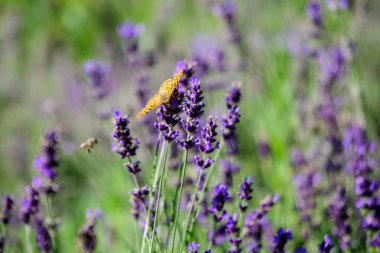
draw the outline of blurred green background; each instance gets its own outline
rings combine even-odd
[[[84,1],[66,0],[1,0],[0,6],[0,192],[12,194],[18,198],[22,195],[23,187],[28,184],[33,176],[32,161],[39,151],[42,133],[49,128],[59,129],[62,133],[62,153],[59,178],[62,190],[57,197],[56,209],[62,221],[60,232],[62,252],[73,252],[76,247],[76,232],[85,219],[84,212],[87,208],[100,208],[105,216],[99,230],[100,236],[98,252],[125,252],[125,248],[134,242],[135,236],[130,228],[131,217],[128,193],[132,187],[119,159],[110,150],[111,121],[99,122],[96,117],[97,112],[103,108],[119,108],[126,113],[132,114],[138,109],[131,106],[131,83],[126,76],[116,79],[119,89],[102,105],[93,100],[82,80],[81,65],[85,59],[101,59],[117,67],[121,47],[114,27],[124,21],[131,21],[145,25],[145,31],[140,40],[141,51],[160,51],[156,67],[152,71],[157,79],[151,80],[151,86],[155,87],[171,72],[177,60],[187,57],[189,53],[189,41],[198,34],[212,34],[223,38],[223,22],[209,11],[209,1],[195,0],[133,0],[118,1],[114,0]],[[229,81],[241,80],[243,85],[242,116],[238,129],[240,143],[242,171],[235,181],[240,182],[241,175],[252,175],[254,179],[254,206],[265,195],[277,193],[283,198],[270,215],[275,227],[283,226],[291,228],[295,234],[294,246],[299,243],[298,220],[294,210],[293,172],[288,160],[290,149],[299,144],[301,131],[300,127],[302,119],[297,118],[293,72],[294,61],[287,51],[286,41],[288,30],[299,30],[306,22],[304,11],[307,1],[291,0],[285,1],[267,0],[241,1],[236,1],[238,8],[238,23],[250,51],[247,70],[243,74],[236,72],[225,78]],[[353,1],[348,12],[334,12],[324,11],[327,39],[333,43],[338,41],[343,36],[354,40],[356,53],[348,72],[348,116],[366,125],[375,139],[379,134],[379,116],[380,31],[378,27],[380,20],[380,2],[368,1],[367,14],[358,18]],[[223,95],[223,91],[206,92],[207,110],[224,110],[224,104],[215,102]],[[89,136],[99,136],[100,143],[90,156],[78,145]],[[272,150],[270,158],[263,160],[258,157],[256,147],[257,140],[267,140]],[[314,76],[312,72],[306,87],[311,94],[315,87]],[[150,163],[151,156],[140,151],[140,157],[145,165]],[[226,45],[227,52],[233,60],[237,51],[230,45]],[[77,97],[69,95],[79,89],[83,92]],[[315,243],[323,236],[322,232],[315,235]],[[10,233],[16,235],[19,231],[15,230]],[[134,127],[138,126],[136,122],[131,122]]]

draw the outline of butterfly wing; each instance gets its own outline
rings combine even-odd
[[[136,119],[140,118],[141,117],[159,106],[164,103],[163,97],[159,94],[156,94],[149,100],[144,108],[136,115]]]
[[[169,102],[170,98],[174,91],[176,89],[183,74],[183,70],[182,70],[176,74],[173,78],[173,80],[171,79],[169,79],[163,82],[160,88],[159,93],[160,94],[165,98],[165,103]]]

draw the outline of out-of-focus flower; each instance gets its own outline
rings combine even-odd
[[[140,215],[144,210],[144,206],[147,210],[147,198],[149,193],[149,189],[148,186],[144,186],[139,189],[135,188],[130,192],[131,196],[131,199],[130,199],[132,206],[132,213],[135,219],[138,220],[140,216]]]
[[[293,239],[290,229],[287,229],[285,232],[284,229],[280,228],[279,230],[278,228],[277,234],[274,238],[274,253],[284,253],[285,251],[285,246],[287,243]]]
[[[248,178],[243,178],[243,180],[241,184],[240,185],[238,195],[240,200],[239,207],[239,208],[241,212],[245,212],[247,209],[249,205],[252,198],[252,193],[253,191],[252,184],[253,186],[252,177],[246,177]]]
[[[300,247],[300,248],[295,249],[294,253],[306,253],[307,252],[305,248],[304,247]]]
[[[190,243],[187,247],[188,252],[191,253],[198,253],[199,246],[200,245],[195,242],[191,242],[193,243]]]
[[[42,219],[42,218],[37,215],[36,215],[33,220],[33,227],[35,231],[36,240],[36,244],[39,251],[42,252],[48,253],[52,252],[52,240],[50,235]]]
[[[246,242],[245,244],[248,252],[255,253],[259,253],[262,247],[262,241],[263,234],[266,229],[267,223],[265,219],[266,215],[273,206],[280,198],[276,195],[270,196],[265,198],[261,201],[260,206],[255,210],[254,210],[245,217],[244,224],[244,238]]]
[[[310,21],[317,27],[321,27],[322,25],[321,7],[319,3],[317,1],[313,0],[312,0],[307,4],[306,9],[306,13]]]
[[[338,189],[334,197],[331,201],[328,207],[328,211],[330,218],[334,225],[333,233],[338,240],[340,245],[340,250],[346,250],[349,246],[351,238],[350,237],[351,231],[351,227],[348,214],[348,210],[346,192],[344,188],[340,188],[342,189]]]
[[[101,62],[93,60],[88,60],[90,61],[86,61],[83,65],[83,71],[85,75],[86,75],[90,83],[92,89],[93,95],[95,99],[101,99],[105,97],[110,91],[110,84],[108,79],[107,79],[110,71],[108,67],[101,63]]]
[[[229,187],[233,185],[233,177],[236,173],[240,171],[240,166],[239,164],[235,164],[231,161],[225,159],[220,161],[220,169],[222,173],[223,179],[223,183],[227,186]]]
[[[82,227],[78,233],[78,238],[80,242],[81,246],[82,249],[84,253],[93,253],[95,249],[97,244],[96,229],[96,222],[101,216],[101,212],[98,210],[87,210],[86,213],[86,222],[84,226]]]
[[[14,202],[13,198],[9,195],[5,195],[3,198],[2,205],[1,220],[3,224],[3,225],[7,226],[10,220],[12,215],[12,211],[14,203]]]
[[[30,186],[25,187],[25,198],[22,199],[20,203],[20,207],[18,211],[18,215],[20,220],[25,224],[29,224],[31,216],[39,212],[39,194],[37,190]]]
[[[308,170],[310,171],[302,172],[294,177],[294,181],[296,188],[296,208],[300,215],[301,222],[311,222],[311,215],[316,206],[316,196],[318,192],[317,187],[320,181],[320,175],[316,172],[312,170]]]
[[[304,155],[301,150],[297,149],[292,149],[290,155],[290,161],[292,166],[298,168],[302,166],[306,165],[306,160],[304,156]]]
[[[226,232],[228,236],[228,240],[230,244],[229,253],[240,253],[241,251],[241,243],[242,241],[240,237],[240,229],[238,226],[238,214],[236,213],[232,216],[228,216],[227,220],[226,221]]]
[[[40,154],[35,158],[34,162],[34,166],[41,176],[50,182],[54,182],[54,181],[57,176],[56,168],[59,164],[58,157],[58,135],[54,130],[49,130],[44,134],[43,143]]]
[[[263,141],[265,140],[261,140],[256,144],[256,148],[259,155],[261,159],[265,159],[269,156],[270,156],[272,152],[271,148],[268,143],[269,142]]]
[[[211,7],[212,8],[212,12],[217,16],[221,16],[225,22],[227,29],[229,37],[231,43],[236,44],[240,44],[241,42],[241,36],[236,23],[236,5],[235,1],[231,0],[225,0],[221,3],[219,3],[215,1]]]
[[[319,245],[319,253],[329,253],[333,247],[331,240],[329,235],[325,235],[323,240]]]
[[[116,30],[120,38],[124,40],[131,40],[141,36],[145,29],[144,30],[144,26],[130,22],[126,22],[117,26]]]
[[[350,7],[349,6],[348,0],[326,0],[326,4],[329,10],[330,9],[331,11],[342,10],[346,10]]]
[[[231,197],[228,192],[228,188],[224,185],[223,184],[219,184],[219,185],[214,186],[212,191],[211,198],[211,208],[209,208],[209,212],[213,215],[215,221],[220,222],[223,217],[225,216],[226,212],[224,208],[225,203],[231,201]]]

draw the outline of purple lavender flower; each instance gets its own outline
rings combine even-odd
[[[117,146],[114,146],[114,151],[120,155],[123,160],[126,157],[128,157],[136,155],[136,152],[139,146],[139,142],[138,139],[132,137],[130,133],[129,122],[130,122],[128,117],[127,116],[123,116],[121,112],[117,110],[114,114],[114,123],[115,127],[112,133],[112,136],[117,144]]]
[[[329,253],[333,247],[331,240],[329,235],[325,235],[323,240],[319,245],[319,253]]]
[[[39,173],[40,173],[42,177],[52,182],[54,181],[57,176],[56,168],[59,164],[58,157],[58,134],[54,131],[50,130],[44,133],[44,141],[42,146],[40,155],[37,156],[34,161],[34,166]]]
[[[212,193],[211,208],[209,208],[209,212],[213,215],[214,219],[216,222],[220,222],[223,217],[225,216],[226,212],[224,209],[224,204],[232,199],[228,192],[228,188],[224,185],[220,184],[213,187]]]
[[[238,105],[241,99],[241,93],[240,84],[238,83],[234,83],[228,90],[226,95],[225,98],[225,102],[227,106],[228,109],[230,109],[234,106],[232,105]]]
[[[300,247],[300,248],[295,249],[294,253],[306,253],[307,252],[305,248],[304,247]]]
[[[3,197],[2,206],[2,212],[0,217],[1,217],[2,222],[4,226],[7,226],[10,220],[12,215],[12,211],[14,203],[14,201],[12,197],[8,195],[6,195]]]
[[[261,159],[266,159],[272,152],[272,151],[267,141],[261,140],[260,142],[259,140],[256,146],[257,151]]]
[[[263,234],[266,229],[267,225],[265,218],[268,212],[279,199],[280,198],[276,195],[272,196],[268,196],[261,201],[260,206],[255,210],[254,210],[245,217],[244,223],[245,233],[244,238],[246,242],[246,247],[249,253],[256,253],[260,252],[262,245],[261,241]]]
[[[380,232],[377,232],[372,238],[371,243],[370,241],[370,246],[377,249],[380,249]]]
[[[316,171],[310,170],[301,173],[295,176],[294,181],[296,188],[296,208],[300,215],[301,222],[311,222],[311,215],[316,206],[316,196],[318,192],[316,187],[317,187],[320,181],[320,176]]]
[[[213,117],[210,115],[207,120],[207,124],[205,126],[201,131],[201,143],[199,147],[200,151],[204,154],[208,154],[213,152],[214,150],[219,148],[219,142],[216,141],[217,131],[216,133],[217,126],[216,121],[216,117]]]
[[[349,222],[348,210],[346,192],[344,188],[340,188],[342,189],[338,189],[334,197],[330,203],[328,207],[328,211],[330,218],[334,225],[333,233],[338,240],[340,245],[340,250],[346,250],[349,246],[351,238],[350,239],[351,230],[351,226]]]
[[[213,13],[217,16],[221,16],[224,20],[226,24],[227,28],[227,29],[231,43],[236,44],[240,44],[241,42],[241,37],[240,32],[237,27],[236,20],[236,4],[234,1],[230,0],[226,0],[221,4],[217,3],[212,6],[212,9]]]
[[[187,247],[188,252],[191,253],[198,253],[199,246],[200,245],[195,242],[191,242],[193,243],[190,243]]]
[[[123,43],[124,51],[126,59],[130,67],[136,67],[141,66],[141,63],[145,61],[138,53],[138,39],[144,31],[144,27],[142,25],[138,25],[130,22],[126,22],[117,26],[116,30],[120,38],[122,39]]]
[[[109,73],[109,68],[102,64],[101,62],[93,60],[88,60],[90,61],[86,61],[83,65],[83,71],[84,73],[87,77],[89,81],[93,91],[93,96],[97,99],[102,99],[110,92],[109,85],[107,78]]]
[[[172,107],[170,109],[163,105],[162,105],[156,110],[157,120],[159,122],[155,123],[155,125],[156,129],[160,131],[165,139],[169,142],[171,142],[176,139],[179,135],[179,133],[177,130],[173,130],[173,127],[179,122],[179,118],[177,114],[181,110],[178,110]],[[177,104],[175,108],[179,108],[179,104]]]
[[[96,231],[96,221],[100,218],[101,214],[102,213],[98,210],[92,211],[87,210],[86,213],[86,222],[84,226],[82,227],[78,233],[78,237],[80,241],[83,252],[88,253],[93,253],[96,247],[97,242]]]
[[[274,253],[284,253],[285,251],[285,245],[290,241],[293,239],[292,234],[290,229],[287,229],[285,232],[281,227],[279,230],[278,228],[277,234],[274,238]]]
[[[240,166],[239,164],[235,164],[229,160],[221,160],[220,163],[220,169],[222,173],[223,179],[223,183],[227,186],[229,187],[233,185],[233,176],[240,171]]]
[[[138,220],[140,216],[140,214],[144,211],[144,207],[147,208],[147,198],[149,193],[149,189],[148,186],[145,186],[139,189],[135,188],[130,192],[131,196],[131,199],[130,199],[132,206],[132,213],[135,219]]]
[[[50,235],[47,229],[44,224],[43,220],[38,215],[34,217],[33,223],[33,227],[35,231],[36,239],[36,245],[40,252],[43,252],[48,253],[52,252],[52,240]]]
[[[297,168],[301,167],[305,165],[306,165],[306,160],[304,156],[304,155],[301,150],[297,149],[293,149],[291,150],[290,159],[291,165]]]
[[[240,229],[238,226],[238,214],[236,213],[232,216],[228,216],[226,223],[226,232],[228,236],[228,240],[230,245],[230,247],[228,251],[230,253],[239,253],[242,251],[241,248],[241,243],[242,241],[240,237]]]
[[[203,93],[200,87],[200,81],[194,77],[192,77],[189,82],[191,86],[191,90],[187,93],[184,94],[187,99],[188,100],[183,102],[182,106],[187,115],[186,119],[181,120],[181,124],[184,130],[190,135],[190,139],[183,139],[178,141],[179,145],[184,149],[190,149],[197,145],[199,141],[193,138],[193,134],[198,131],[199,125],[199,119],[203,113],[203,109],[204,105],[202,93]]]
[[[196,63],[194,62],[189,62],[185,60],[181,60],[176,63],[175,73],[177,73],[182,70],[183,70],[183,75],[179,82],[178,91],[181,94],[185,94],[190,84],[190,80],[191,80],[194,74],[194,68],[196,65]]]
[[[39,212],[39,194],[37,190],[30,186],[25,187],[25,198],[21,200],[20,205],[19,213],[18,214],[19,218],[23,223],[28,224],[29,224],[31,216]]]
[[[349,6],[348,0],[326,0],[326,4],[328,8],[332,11],[341,10],[346,10],[350,7]]]
[[[134,39],[138,37],[144,32],[144,28],[142,25],[138,25],[131,22],[126,22],[117,26],[116,30],[120,38],[124,40],[130,40]]]
[[[248,178],[243,178],[243,182],[240,185],[238,195],[240,200],[239,207],[239,208],[241,212],[245,212],[247,209],[252,199],[252,194],[253,190],[252,187],[253,183],[252,181],[252,177],[246,177]]]
[[[236,155],[238,152],[238,146],[236,132],[236,125],[239,121],[240,117],[238,103],[240,100],[240,88],[239,84],[234,84],[228,91],[226,95],[226,103],[228,110],[227,115],[222,118],[222,137],[226,144],[227,155]]]
[[[311,22],[317,27],[321,27],[322,25],[321,9],[320,5],[317,1],[313,0],[309,2],[306,7],[306,13]]]

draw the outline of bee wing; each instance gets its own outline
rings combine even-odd
[[[149,100],[144,108],[136,115],[136,119],[140,118],[141,117],[159,106],[163,103],[164,103],[162,95],[156,94]]]

